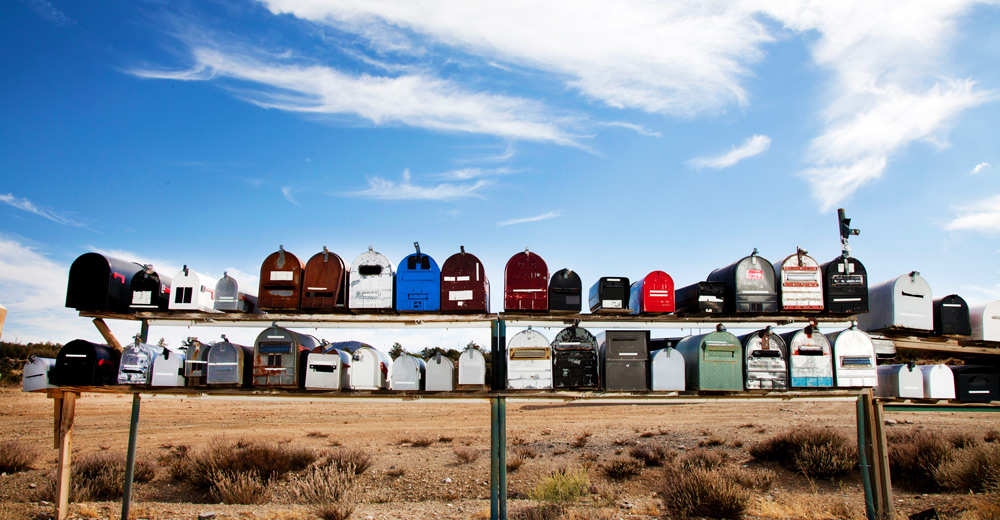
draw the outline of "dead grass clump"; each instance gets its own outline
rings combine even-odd
[[[537,452],[533,449],[529,447],[525,446],[520,446],[513,449],[515,455],[526,458],[533,459],[537,457]]]
[[[513,520],[558,520],[562,519],[565,512],[565,506],[558,504],[545,504],[536,506],[529,507],[511,512],[510,519]]]
[[[702,449],[696,449],[685,453],[677,458],[676,461],[680,468],[685,469],[714,469],[722,466],[726,460],[723,454]]]
[[[126,457],[118,453],[106,452],[99,452],[83,458],[72,467],[72,479],[79,482],[82,492],[81,500],[94,499],[115,499],[123,496],[126,465]],[[155,469],[153,464],[145,460],[135,460],[133,482],[147,482],[155,478]]]
[[[725,445],[726,441],[718,436],[713,435],[699,441],[699,447],[710,447],[721,446]]]
[[[977,497],[972,499],[971,507],[961,515],[960,520],[1000,520],[1000,495],[994,494]]]
[[[600,469],[612,480],[627,480],[640,474],[643,467],[641,462],[632,458],[621,458],[610,461],[609,463],[600,465]]]
[[[934,473],[934,477],[943,488],[966,492],[1000,492],[1000,445],[994,444],[977,444],[960,450],[950,459],[943,462]]]
[[[751,493],[719,471],[695,467],[688,470],[673,469],[667,472],[661,494],[663,505],[671,515],[681,517],[740,518],[750,503]]]
[[[829,478],[845,473],[854,467],[856,459],[856,450],[844,436],[831,429],[815,428],[805,428],[788,431],[752,445],[748,450],[755,459],[776,462],[795,470],[810,478]]]
[[[375,461],[374,457],[371,452],[365,449],[356,447],[340,447],[333,450],[328,450],[324,455],[322,463],[327,465],[331,465],[342,471],[347,471],[350,469],[356,476],[364,473],[371,468]]]
[[[421,436],[410,440],[410,445],[413,447],[425,448],[435,443],[437,440],[429,437]]]
[[[984,435],[983,439],[985,442],[996,443],[1000,442],[1000,430],[992,429],[987,431]]]
[[[577,500],[588,492],[590,483],[586,472],[582,470],[573,470],[563,467],[542,478],[538,483],[529,493],[529,498],[542,502],[564,504]]]
[[[325,438],[329,436],[329,434],[323,432],[317,431],[311,431],[313,432],[308,432],[305,436],[309,438]]]
[[[949,458],[953,449],[950,444],[939,436],[926,431],[912,431],[892,432],[887,436],[888,452],[892,482],[897,485],[910,490],[920,492],[935,492],[941,488],[934,474],[943,461]]]
[[[601,481],[590,484],[590,492],[594,497],[596,504],[603,507],[615,507],[621,497],[621,490],[620,486]]]
[[[314,508],[314,513],[322,520],[346,520],[350,519],[354,511],[355,507],[353,504],[328,504]]]
[[[673,461],[677,455],[675,451],[667,449],[661,446],[635,446],[630,449],[629,455],[638,460],[648,467],[658,467]]]
[[[301,478],[292,484],[290,491],[295,502],[308,504],[313,506],[314,513],[322,519],[346,519],[350,517],[356,507],[357,501],[354,494],[355,476],[353,472],[340,469],[333,465],[324,465],[320,464],[309,467]]]
[[[269,487],[259,474],[252,471],[228,472],[221,471],[212,473],[207,476],[213,481],[210,490],[210,495],[214,500],[226,504],[263,504],[271,501],[271,495]]]
[[[582,448],[586,446],[591,435],[589,432],[583,432],[575,437],[575,438],[570,444],[571,447],[576,448]]]
[[[656,435],[655,433],[650,431],[647,431],[642,433],[638,436],[641,438],[650,438]]]
[[[959,449],[970,447],[978,443],[979,439],[971,433],[962,431],[958,431],[956,432],[952,432],[948,435],[947,440],[954,448]]]
[[[440,443],[449,443],[453,441],[453,437],[443,436],[439,436],[438,441]]]
[[[612,441],[612,445],[618,446],[623,446],[621,447],[633,445],[633,441],[623,438],[617,438]]]
[[[40,458],[41,452],[34,446],[15,439],[0,442],[0,473],[6,473],[10,474],[31,469],[32,465]]]
[[[522,437],[516,435],[509,438],[508,439],[508,444],[512,446],[517,446],[526,444],[527,441]]]
[[[767,492],[772,488],[776,479],[776,474],[771,470],[764,468],[747,468],[736,466],[728,466],[717,469],[721,475],[745,488],[760,492]]]
[[[469,464],[476,461],[480,457],[481,453],[479,450],[467,448],[459,448],[457,447],[452,450],[456,456],[461,464]]]
[[[506,468],[508,472],[515,472],[526,462],[527,458],[519,454],[515,453],[513,456],[507,457],[506,464]]]

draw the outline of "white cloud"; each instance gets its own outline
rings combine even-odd
[[[770,148],[771,140],[768,136],[756,134],[747,139],[739,147],[735,146],[729,151],[718,156],[702,157],[691,159],[687,163],[696,168],[702,168],[723,169],[734,165],[743,160],[760,154],[765,152]]]
[[[298,206],[300,205],[293,196],[291,187],[282,187],[281,192],[284,198],[289,202],[294,205]]]
[[[502,221],[497,223],[497,227],[502,227],[511,225],[541,221],[555,218],[561,216],[561,211],[557,211],[553,210],[546,213],[530,217],[513,219]]]
[[[419,36],[483,57],[486,65],[511,64],[552,72],[586,96],[614,107],[689,116],[718,110],[734,104],[746,104],[748,95],[740,83],[751,74],[747,67],[762,57],[761,45],[773,41],[752,5],[742,3],[690,1],[655,3],[638,0],[615,2],[572,0],[540,4],[527,0],[468,2],[460,0],[438,0],[427,2],[407,2],[367,0],[324,2],[310,0],[264,0],[273,13],[289,13],[303,19],[333,26],[365,36],[393,34],[410,41]],[[381,42],[369,39],[374,46]]]
[[[507,168],[463,168],[433,175],[433,177],[455,180],[468,180],[485,177],[500,176],[514,173],[514,170]]]
[[[991,166],[989,163],[984,162],[980,162],[972,169],[970,173],[975,174],[976,174],[980,173],[983,169],[988,168]]]
[[[269,56],[252,57],[206,48],[196,48],[191,52],[196,64],[187,70],[174,71],[152,70],[131,70],[132,74],[142,78],[200,81],[224,78],[250,85],[238,91],[246,100],[262,107],[318,115],[354,115],[378,125],[399,124],[442,131],[493,135],[506,138],[549,142],[570,146],[581,146],[560,124],[561,118],[549,112],[542,104],[525,99],[469,91],[453,82],[419,74],[396,76],[350,75],[329,67],[291,63]]]
[[[474,197],[479,198],[486,198],[480,193],[482,189],[492,184],[491,181],[482,179],[472,184],[457,184],[443,183],[431,186],[419,186],[412,183],[410,173],[408,169],[403,171],[402,180],[398,183],[379,177],[368,178],[369,185],[368,189],[348,193],[347,195],[365,198],[388,200],[451,200]]]
[[[39,207],[28,199],[15,196],[10,193],[5,194],[0,194],[0,201],[13,207],[42,217],[57,223],[64,225],[87,228],[87,225],[75,219],[73,214],[57,212],[53,210]]]
[[[631,130],[641,135],[649,137],[660,137],[663,135],[658,131],[647,130],[644,126],[631,123],[614,121],[616,122],[610,122],[600,123],[604,126],[617,127]]]
[[[55,7],[49,2],[45,0],[20,0],[25,4],[40,17],[46,21],[60,27],[65,26],[73,25],[77,22]]]
[[[966,205],[953,208],[958,215],[946,225],[946,229],[952,231],[958,231],[962,230],[983,232],[992,234],[1000,232],[1000,194],[998,194]]]

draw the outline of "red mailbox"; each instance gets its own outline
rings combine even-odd
[[[675,311],[674,283],[671,276],[662,271],[653,271],[641,279],[633,283],[630,290],[630,300],[629,307],[632,314],[647,314],[670,313]]]
[[[505,311],[523,311],[546,312],[548,308],[548,287],[549,275],[546,263],[541,257],[525,248],[525,251],[514,255],[508,262],[505,269],[505,292],[504,307]]]
[[[486,275],[484,266],[476,256],[466,252],[462,245],[459,252],[449,257],[441,267],[441,311],[445,313],[489,313],[489,282]]]
[[[300,307],[302,279],[304,268],[302,262],[294,255],[284,250],[283,246],[279,246],[279,251],[271,254],[264,261],[261,268],[258,302],[258,307],[262,309],[278,310],[287,309],[296,309]]]

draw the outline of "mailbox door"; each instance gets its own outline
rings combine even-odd
[[[543,312],[548,310],[548,283],[549,275],[546,263],[539,255],[525,251],[514,255],[508,262],[505,269],[505,298],[504,307],[506,311],[539,311]]]
[[[443,312],[456,313],[489,313],[489,284],[484,267],[477,257],[469,253],[464,252],[464,247],[462,251],[453,255],[447,259],[442,267],[441,307]]]
[[[965,336],[970,336],[972,332],[968,303],[956,293],[943,298],[935,300],[933,305],[934,331],[936,335]]]
[[[303,291],[301,305],[303,309],[329,310],[342,309],[346,307],[346,295],[343,290],[346,285],[347,273],[343,259],[338,254],[325,250],[312,256],[306,264],[303,276]]]
[[[439,354],[426,362],[426,378],[425,387],[427,391],[442,391],[447,392],[453,390],[454,372],[454,365],[450,359]]]
[[[870,338],[863,332],[852,328],[828,335],[832,348],[834,360],[834,369],[835,383],[837,387],[873,387],[877,385],[877,371],[873,344]]]
[[[628,312],[629,294],[630,287],[628,278],[622,277],[602,277],[591,287],[589,301],[591,312],[609,312],[613,313]]]
[[[666,273],[662,271],[653,271],[644,277],[637,285],[633,283],[629,306],[632,313],[658,314],[674,312],[675,308],[674,293],[674,284],[672,278]]]
[[[893,289],[891,306],[893,313],[892,325],[896,327],[923,330],[933,330],[933,305],[930,287],[924,279],[916,274],[911,275],[904,275],[896,279]]]
[[[833,387],[833,361],[831,345],[826,336],[816,331],[808,333],[805,329],[784,334],[782,338],[788,346],[790,382],[791,388]]]
[[[953,373],[947,365],[941,364],[934,365],[923,365],[918,367],[923,381],[923,397],[929,399],[956,399],[955,382]]]
[[[673,348],[664,348],[653,352],[651,356],[651,369],[650,386],[652,391],[685,391],[685,365],[683,356]]]
[[[301,261],[295,255],[280,249],[267,257],[262,264],[260,276],[260,283],[258,295],[258,306],[263,309],[300,309],[301,298],[302,278],[304,267]]]
[[[745,389],[788,389],[788,369],[786,361],[784,341],[776,334],[770,334],[765,342],[760,331],[741,337],[744,347]]]
[[[349,308],[354,309],[393,309],[393,288],[395,281],[395,275],[387,258],[379,253],[370,250],[356,258],[352,264],[349,280]]]
[[[170,278],[162,276],[155,272],[148,272],[144,270],[134,274],[131,283],[131,310],[168,310],[170,302],[170,286],[172,282]]]

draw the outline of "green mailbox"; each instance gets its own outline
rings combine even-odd
[[[715,332],[701,335],[684,337],[675,347],[684,357],[686,369],[686,386],[688,390],[723,391],[742,391],[744,386],[742,347],[740,341],[720,324]]]

